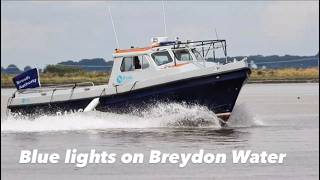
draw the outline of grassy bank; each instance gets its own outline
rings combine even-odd
[[[318,82],[319,80],[319,69],[317,68],[297,69],[291,68],[287,68],[289,69],[273,69],[257,70],[253,70],[251,75],[250,78],[249,82]]]
[[[319,78],[319,68],[309,68],[307,69],[293,69],[261,70],[252,70],[252,74],[251,74],[249,82],[298,82],[318,82]],[[91,81],[95,84],[107,84],[110,73],[94,72],[77,72],[75,73],[68,73],[64,74],[58,73],[40,73],[41,80],[41,84],[45,86],[47,85],[66,84],[80,82],[86,82]],[[12,79],[13,75],[9,75],[1,74],[1,87],[13,87]]]
[[[97,85],[98,84],[106,84],[108,81],[110,73],[98,72],[78,72],[76,73],[68,73],[64,74],[54,73],[41,73],[40,75],[40,79],[41,83],[43,86],[54,85],[71,84],[81,82],[92,82]],[[13,75],[9,75],[1,74],[1,87],[14,87],[14,85],[12,81]]]

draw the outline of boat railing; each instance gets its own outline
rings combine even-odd
[[[14,98],[17,93],[20,94],[37,93],[52,91],[63,90],[70,89],[74,89],[78,87],[89,86],[94,86],[94,83],[92,82],[80,82],[78,83],[66,84],[60,85],[48,86],[36,88],[30,89],[21,89],[14,92],[13,96]]]
[[[18,94],[38,93],[40,93],[43,95],[47,95],[46,91],[47,92],[51,92],[52,91],[50,100],[50,104],[52,100],[55,92],[58,90],[62,90],[71,89],[70,98],[69,96],[70,100],[72,96],[75,89],[75,88],[80,87],[88,87],[89,85],[94,86],[94,83],[92,82],[80,82],[78,83],[69,84],[50,86],[42,87],[38,88],[28,89],[24,89],[16,90],[10,98],[8,98],[7,106],[9,106],[12,102],[12,101],[16,96]],[[88,90],[90,89],[86,89],[84,90]]]
[[[60,85],[46,86],[46,88],[56,88],[71,87],[79,87],[83,86],[88,85],[94,86],[94,83],[92,82],[77,82],[79,83],[66,84]]]
[[[243,63],[244,66],[248,66],[247,57],[243,57],[242,59],[238,59],[234,58],[233,59],[229,58],[226,58],[226,61],[221,62],[217,62],[217,63],[219,66],[224,65],[235,63]]]
[[[226,60],[221,62],[217,61],[215,62],[217,67],[222,66],[229,64],[236,63],[240,63],[242,62],[244,66],[249,66],[247,59],[247,57],[243,57],[242,59],[238,59],[234,58],[233,59],[229,58]],[[205,68],[207,67],[206,62],[211,62],[213,61],[209,61],[206,59],[202,59],[194,61],[192,63],[197,66],[201,68]]]

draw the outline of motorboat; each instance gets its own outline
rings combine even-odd
[[[9,100],[7,107],[11,114],[33,116],[44,114],[52,114],[61,115],[74,112],[90,111],[94,110],[107,112],[126,113],[147,108],[151,105],[161,102],[173,102],[191,104],[195,104],[205,106],[225,122],[227,121],[232,112],[241,89],[247,80],[251,71],[245,58],[239,60],[227,58],[226,40],[220,40],[222,39],[193,41],[194,40],[181,41],[178,39],[170,41],[165,37],[153,37],[149,46],[143,48],[133,47],[126,49],[115,49],[113,56],[113,65],[109,80],[105,85],[95,85],[91,82],[83,82],[67,85],[44,87],[26,88],[15,91]],[[224,57],[218,57],[217,50],[222,50]]]

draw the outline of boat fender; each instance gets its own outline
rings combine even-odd
[[[86,107],[83,112],[86,112],[93,111],[99,103],[99,99],[101,98],[94,98]]]

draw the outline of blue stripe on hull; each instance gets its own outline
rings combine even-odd
[[[134,109],[143,109],[152,104],[159,102],[182,102],[190,104],[197,104],[205,106],[216,113],[220,113],[231,112],[234,106],[242,85],[247,79],[250,72],[249,68],[243,69],[226,73],[199,77],[181,80],[177,81],[150,87],[110,96],[104,96],[100,97],[100,103],[96,109],[102,111],[110,111],[120,113],[124,113],[129,112]],[[93,98],[83,99],[69,101],[52,103],[50,104],[43,104],[28,106],[21,106],[9,107],[12,112],[29,115],[44,114],[54,114],[57,112],[74,112],[85,108],[90,103]]]

